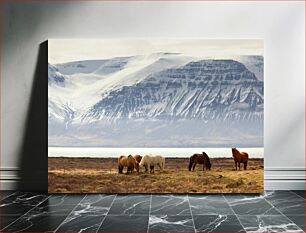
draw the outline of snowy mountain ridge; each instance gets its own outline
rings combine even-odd
[[[261,145],[263,141],[263,111],[264,101],[263,76],[263,59],[259,56],[245,56],[235,59],[203,59],[185,56],[181,54],[156,53],[154,54],[99,60],[73,62],[61,64],[49,64],[49,74],[48,78],[49,86],[49,144],[56,145],[76,145],[117,146],[120,140],[120,146],[150,146],[171,145],[202,146],[204,141],[208,145],[225,145],[241,142],[241,138],[249,138],[248,145]],[[130,133],[134,135],[131,140]]]
[[[255,75],[251,72],[242,64],[233,60],[203,60],[196,62],[191,62],[182,67],[169,69],[149,75],[147,78],[136,84],[131,86],[125,86],[117,90],[112,92],[93,106],[83,118],[84,121],[90,122],[94,120],[111,120],[119,118],[140,119],[138,118],[151,119],[189,119],[193,118],[207,120],[254,120],[263,118],[263,83],[257,79]]]

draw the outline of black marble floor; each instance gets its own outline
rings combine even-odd
[[[53,195],[25,192],[16,192],[0,191],[0,232],[7,232],[304,232],[305,212],[305,197],[303,191],[267,191],[261,195],[130,195],[97,195],[93,194],[83,195]]]

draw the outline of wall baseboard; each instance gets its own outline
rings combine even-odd
[[[305,168],[301,167],[269,167],[265,168],[264,180],[265,184],[264,183],[265,190],[305,190],[305,181],[306,183],[305,176]]]
[[[265,180],[264,189],[267,190],[305,190],[305,180]]]
[[[265,190],[305,190],[305,173],[306,169],[302,167],[268,167],[270,168],[265,168],[264,181],[265,182],[264,186]],[[0,190],[14,190],[18,188],[18,183],[22,180],[19,174],[20,169],[16,167],[5,167],[0,169]],[[39,190],[43,191],[41,187],[37,187],[37,183],[38,184],[44,183],[38,179],[34,179],[29,185],[28,190]]]

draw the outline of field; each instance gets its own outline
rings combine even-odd
[[[188,172],[189,158],[166,158],[166,163],[165,170],[161,173],[157,167],[154,174],[144,173],[143,167],[138,175],[135,171],[133,174],[118,174],[116,158],[78,158],[48,157],[49,166],[48,173],[48,189],[49,193],[221,193],[235,193],[239,192],[248,193],[256,193],[263,192],[264,178],[263,159],[249,159],[248,170],[234,171],[234,163],[232,158],[211,158],[212,168],[210,171],[202,171],[203,166],[198,164],[194,172]],[[127,171],[125,167],[124,173]]]

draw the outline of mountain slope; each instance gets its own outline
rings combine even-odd
[[[263,146],[263,108],[264,102],[263,82],[242,63],[232,59],[214,60],[202,60],[198,58],[187,57],[179,54],[168,54],[158,53],[154,54],[110,59],[106,60],[82,61],[67,64],[53,65],[49,64],[49,121],[49,145],[62,146],[121,146],[125,147],[134,146],[156,147],[163,146],[185,147],[196,146]],[[248,58],[250,68],[252,65],[252,58]],[[260,71],[260,66],[255,65]]]
[[[203,61],[192,62],[180,68],[168,69],[151,75],[137,84],[130,86],[125,86],[108,94],[108,96],[97,103],[90,110],[83,118],[84,121],[103,120],[114,120],[120,118],[136,119],[140,118],[149,119],[192,119],[215,120],[254,120],[262,118],[263,111],[263,83],[256,78],[254,74],[247,70],[243,64],[232,60],[201,60]]]

